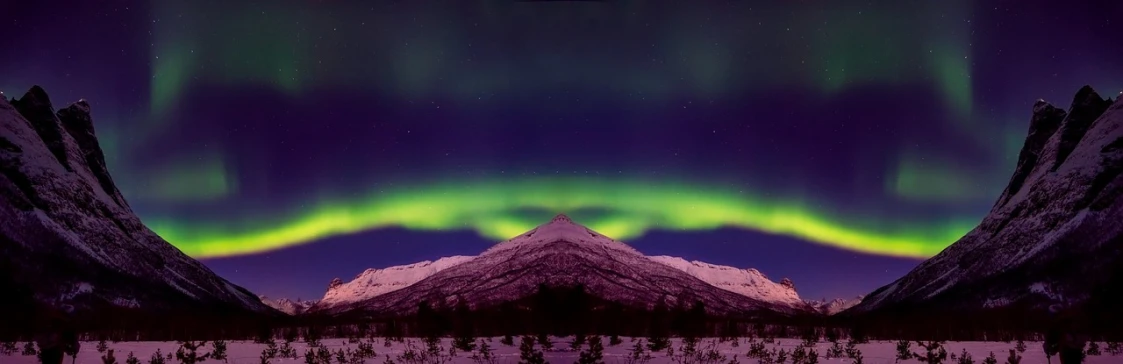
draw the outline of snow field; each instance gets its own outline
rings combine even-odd
[[[173,358],[179,344],[175,342],[120,342],[107,344],[115,351],[117,362],[123,364],[129,352],[133,352],[142,364],[147,363],[154,352],[158,349],[165,355],[173,352],[173,357],[167,364],[179,363]],[[948,364],[956,364],[950,360],[950,354],[959,355],[964,348],[978,364],[992,351],[1001,363],[1005,363],[1009,350],[1014,348],[1015,343],[995,342],[948,342],[943,345],[949,354]],[[245,341],[228,342],[226,364],[259,364],[260,356],[266,345]],[[857,346],[862,353],[865,363],[875,364],[896,363],[896,344],[892,341],[872,341]],[[721,363],[727,363],[735,355],[738,362],[745,364],[756,364],[759,360],[746,358],[749,347],[744,338],[740,338],[738,347],[732,347],[732,342],[721,343],[714,339],[702,339],[698,345],[698,350],[704,350],[714,342],[718,351],[727,358]],[[568,349],[573,337],[550,337],[555,349],[545,352],[546,361],[552,363],[574,363],[578,357],[578,352]],[[406,343],[392,342],[390,347],[384,346],[385,339],[376,338],[374,348],[378,358],[364,360],[364,364],[380,364],[385,362],[388,353],[395,363],[406,364],[397,357],[406,349]],[[622,338],[623,343],[609,347],[607,337],[602,337],[605,363],[625,363],[634,343],[631,338]],[[485,339],[500,363],[517,363],[519,359],[519,338],[515,336],[515,345],[507,346],[500,343],[500,337]],[[83,342],[74,364],[101,364],[101,353],[97,352],[97,342]],[[1022,354],[1022,364],[1048,363],[1042,349],[1041,342],[1026,342],[1027,350]],[[297,351],[299,359],[277,358],[271,360],[272,364],[304,364],[303,354],[308,347],[306,343],[297,341],[291,344]],[[333,352],[333,363],[335,350],[357,349],[358,344],[348,344],[346,339],[325,339],[321,343]],[[0,364],[32,364],[38,362],[34,356],[21,356],[18,352],[8,356],[0,356]],[[1123,356],[1112,356],[1106,352],[1099,356],[1089,356],[1084,363],[1093,364],[1123,363]],[[825,359],[825,353],[832,344],[823,342],[815,347],[820,356],[819,363],[850,364],[850,359]],[[799,345],[801,341],[797,339],[778,339],[775,344],[765,344],[769,350],[774,348],[790,351]],[[662,351],[654,353],[648,364],[676,363]],[[469,353],[460,352],[448,363],[474,363]],[[417,351],[424,351],[424,342],[420,338],[407,339]],[[452,338],[442,338],[442,346],[446,353],[451,344]],[[681,344],[680,339],[670,339],[677,353]],[[199,353],[208,353],[212,347],[209,342]],[[911,359],[898,362],[904,364],[920,363]],[[204,363],[216,364],[222,361],[208,360]],[[913,352],[921,351],[914,343]],[[1059,363],[1058,359],[1054,357],[1052,363]],[[71,363],[69,356],[63,362]],[[1105,347],[1104,343],[1100,343],[1101,349]]]

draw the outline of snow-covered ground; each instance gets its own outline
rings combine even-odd
[[[179,345],[174,342],[120,342],[107,344],[114,350],[118,363],[124,363],[130,351],[143,363],[148,363],[151,356],[158,349],[164,354],[175,352]],[[990,352],[994,352],[1000,363],[1005,363],[1009,350],[1014,348],[1015,343],[993,342],[948,342],[944,346],[949,353],[959,354],[964,348],[973,358],[975,363],[980,363]],[[874,341],[869,343],[857,345],[864,358],[864,362],[872,364],[895,363],[895,341]],[[236,341],[229,342],[227,363],[242,364],[257,364],[265,345],[251,342]],[[713,342],[717,350],[727,357],[720,363],[729,363],[735,354],[738,362],[748,364],[758,363],[758,359],[745,358],[749,348],[743,337],[737,347],[732,347],[732,342],[718,343],[716,339],[702,339],[698,346],[701,351]],[[546,361],[552,363],[574,363],[578,357],[578,352],[567,349],[572,338],[551,337],[555,350],[545,352]],[[385,363],[388,353],[395,363],[408,363],[397,358],[406,348],[404,343],[392,342],[390,347],[384,346],[384,339],[376,338],[374,348],[378,358],[364,360],[366,364]],[[519,359],[519,338],[515,337],[515,345],[509,346],[500,343],[500,338],[485,339],[498,358],[497,363],[517,363]],[[624,338],[621,344],[610,347],[606,336],[604,339],[604,363],[625,363],[634,343],[631,338]],[[74,364],[102,364],[96,342],[83,342]],[[1040,342],[1026,342],[1027,349],[1022,355],[1022,364],[1048,363]],[[282,358],[272,359],[271,364],[304,364],[303,354],[308,345],[302,342],[292,343],[301,358],[296,359]],[[0,364],[28,364],[37,363],[35,356],[21,356],[18,352],[10,356],[0,356]],[[1112,356],[1106,353],[1099,356],[1089,356],[1085,363],[1093,364],[1122,363],[1123,356]],[[357,344],[347,344],[345,339],[326,339],[321,342],[333,352],[342,348],[357,349]],[[819,343],[816,350],[820,355],[819,363],[851,363],[850,359],[825,359],[824,355],[831,343]],[[779,339],[776,344],[767,344],[768,349],[776,348],[790,351],[801,343],[796,339]],[[663,351],[652,354],[649,364],[672,363],[676,362]],[[449,363],[474,363],[469,353],[459,352]],[[408,339],[418,351],[424,349],[424,342],[419,339]],[[451,344],[451,339],[445,338],[441,343],[446,353]],[[681,343],[676,339],[671,340],[677,352]],[[199,353],[209,352],[212,346],[208,343]],[[899,363],[919,363],[915,360],[904,360]],[[180,363],[173,357],[167,364]],[[217,363],[222,361],[209,360],[204,363]],[[919,352],[918,348],[913,343],[913,352]],[[949,357],[945,363],[955,364]],[[63,363],[71,363],[68,356]],[[332,364],[337,363],[333,355]],[[1059,362],[1054,356],[1053,363]],[[1100,343],[1101,349],[1107,347]]]

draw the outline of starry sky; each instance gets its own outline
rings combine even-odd
[[[803,298],[852,297],[892,281],[972,228],[988,210],[1008,180],[1026,132],[1032,103],[1043,98],[1065,108],[1080,85],[1090,84],[1107,97],[1123,91],[1123,3],[1116,1],[916,1],[682,2],[625,0],[601,2],[259,0],[77,1],[42,0],[5,3],[0,22],[0,91],[16,98],[32,85],[42,85],[59,106],[82,97],[89,100],[111,174],[135,211],[158,234],[225,277],[256,292],[274,297],[319,298],[332,277],[350,278],[365,269],[478,252],[564,212],[578,222],[650,253],[758,269],[775,280],[790,276]]]

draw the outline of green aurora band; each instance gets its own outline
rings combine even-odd
[[[314,241],[331,236],[387,227],[402,227],[415,230],[475,230],[485,237],[498,240],[507,239],[528,231],[544,221],[542,215],[564,212],[594,230],[617,239],[635,238],[652,229],[692,231],[732,227],[790,236],[825,245],[853,251],[890,256],[922,258],[932,256],[960,237],[976,224],[972,221],[951,221],[943,225],[890,223],[880,219],[859,217],[849,213],[845,219],[817,211],[811,205],[797,199],[772,199],[735,191],[684,184],[573,178],[552,178],[509,181],[449,182],[420,187],[385,191],[359,198],[327,200],[281,220],[250,225],[209,223],[195,224],[147,219],[146,223],[161,236],[194,258],[210,258],[260,253]]]

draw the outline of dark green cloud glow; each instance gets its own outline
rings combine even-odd
[[[958,203],[968,201],[986,200],[993,197],[994,192],[984,188],[978,177],[973,176],[968,172],[961,169],[954,163],[934,157],[925,158],[916,153],[905,153],[898,158],[898,163],[889,174],[892,178],[886,180],[886,189],[889,194],[908,200],[926,202]]]
[[[269,221],[242,224],[221,222],[189,223],[149,219],[145,222],[156,232],[190,255],[202,258],[257,253],[305,243],[329,236],[395,226],[419,230],[475,230],[485,237],[497,240],[507,239],[529,230],[544,220],[526,213],[529,209],[547,213],[566,212],[596,231],[618,239],[636,238],[651,229],[686,230],[706,230],[724,227],[737,227],[775,234],[787,235],[848,250],[905,257],[928,257],[941,250],[973,226],[974,221],[957,221],[944,224],[912,224],[850,215],[843,217],[821,212],[798,199],[776,199],[693,184],[559,178],[451,183],[444,183],[385,191],[358,198],[319,201],[300,213]]]
[[[786,7],[730,3],[717,14],[705,7],[673,6],[648,7],[638,0],[607,4],[579,3],[559,7],[511,2],[477,2],[448,7],[310,2],[254,4],[238,2],[222,4],[222,12],[211,11],[205,2],[156,2],[150,108],[158,114],[168,110],[183,92],[193,86],[218,85],[267,86],[296,97],[303,89],[342,87],[370,89],[405,98],[429,96],[475,99],[481,95],[596,84],[600,89],[663,98],[689,93],[713,96],[786,87],[812,87],[829,94],[867,85],[905,85],[935,89],[953,108],[966,114],[971,108],[969,25],[946,21],[969,17],[969,2],[954,0],[925,5],[922,12],[905,3],[878,10],[864,5],[824,3],[819,10],[789,13]],[[625,51],[634,56],[612,57]]]
[[[149,201],[168,202],[204,202],[222,198],[237,191],[236,177],[228,167],[220,154],[212,154],[172,161],[162,168],[145,173],[141,179],[142,185],[136,189],[138,198]]]

